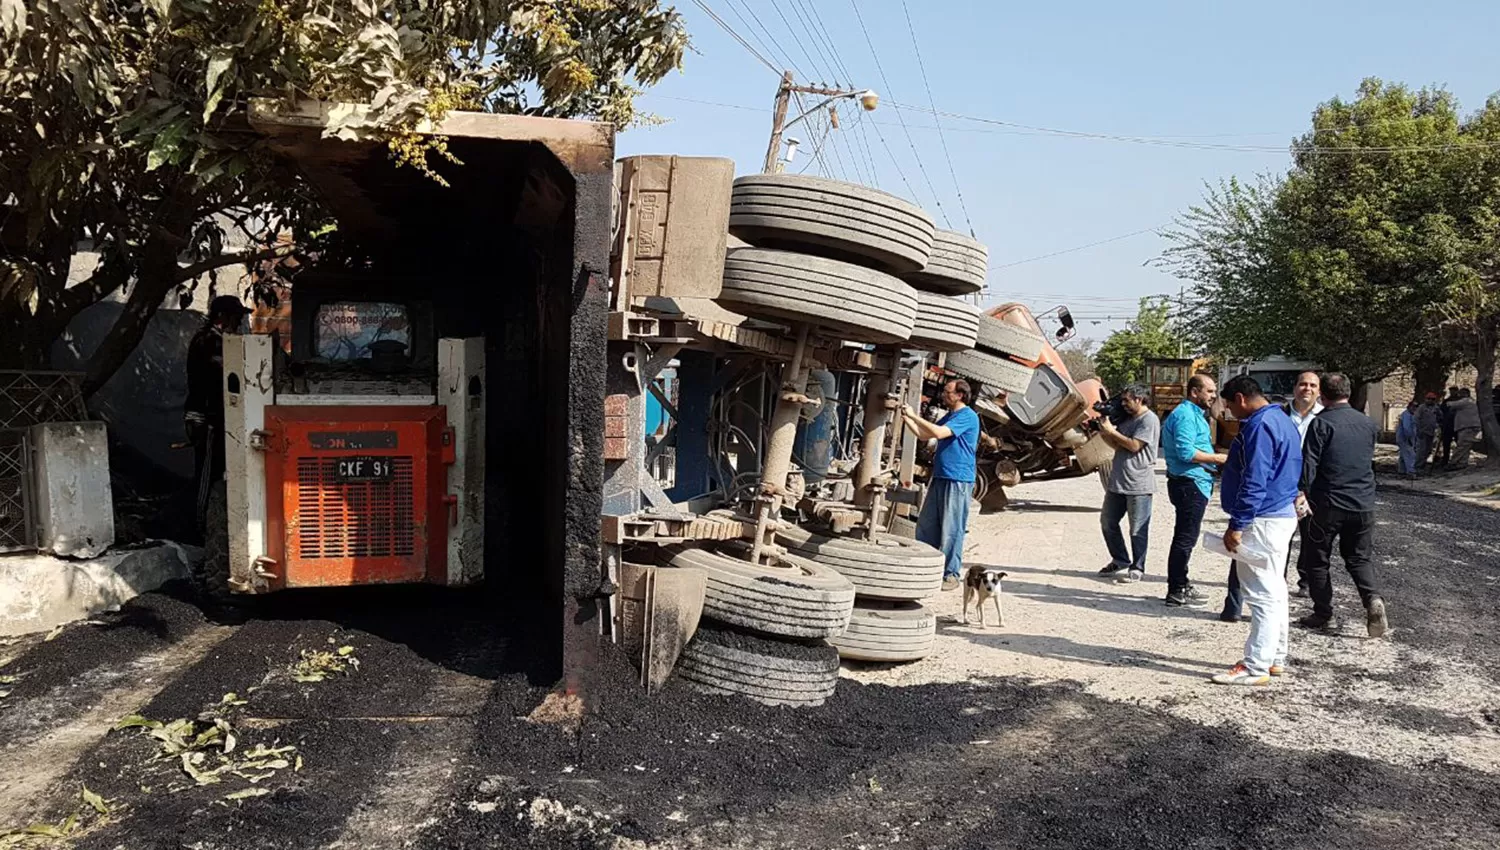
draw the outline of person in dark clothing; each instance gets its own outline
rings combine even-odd
[[[249,311],[234,295],[223,295],[212,299],[206,322],[190,341],[186,358],[187,396],[184,405],[184,428],[195,455],[196,507],[198,525],[203,525],[209,494],[214,483],[223,478],[225,466],[223,389],[223,334],[237,330]]]
[[[1386,606],[1379,593],[1371,553],[1374,529],[1376,488],[1372,461],[1379,430],[1369,417],[1348,405],[1351,389],[1349,378],[1336,372],[1323,376],[1322,391],[1325,410],[1313,421],[1303,448],[1303,466],[1299,485],[1309,516],[1298,566],[1308,578],[1314,612],[1298,621],[1301,626],[1325,629],[1335,624],[1329,566],[1335,541],[1367,611],[1367,626],[1370,637],[1382,637],[1388,629]]]
[[[1449,405],[1460,397],[1460,389],[1456,387],[1449,387],[1447,396],[1439,405],[1439,419],[1441,438],[1440,458],[1442,467],[1447,467],[1450,461],[1453,446],[1457,433],[1454,422],[1454,411]]]

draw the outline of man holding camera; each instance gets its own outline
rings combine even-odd
[[[1214,450],[1207,415],[1217,396],[1217,387],[1212,377],[1196,373],[1188,381],[1185,400],[1169,414],[1163,426],[1162,448],[1168,473],[1167,491],[1176,514],[1173,536],[1168,558],[1168,589],[1165,604],[1170,607],[1203,607],[1208,599],[1189,582],[1189,563],[1192,551],[1197,544],[1204,516],[1213,489],[1212,468],[1226,462],[1227,456]]]
[[[1115,451],[1101,516],[1101,527],[1111,558],[1111,562],[1099,571],[1101,576],[1117,576],[1117,583],[1134,583],[1144,577],[1155,482],[1155,465],[1161,428],[1159,418],[1149,409],[1150,393],[1144,386],[1133,385],[1124,389],[1101,422],[1101,435]],[[1131,541],[1128,550],[1119,522],[1129,515]]]

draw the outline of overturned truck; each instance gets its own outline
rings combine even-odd
[[[379,142],[333,138],[330,117],[358,106],[256,104],[252,123],[319,191],[356,251],[306,267],[293,283],[290,334],[225,339],[227,475],[217,497],[207,586],[235,597],[302,588],[421,582],[458,586],[481,583],[497,597],[497,625],[524,624],[526,664],[540,678],[578,683],[594,673],[601,640],[622,644],[639,662],[643,685],[657,688],[674,672],[695,687],[789,705],[818,704],[835,689],[841,659],[912,661],[932,652],[936,619],[922,603],[941,587],[942,554],[905,534],[922,498],[918,444],[894,414],[905,403],[920,407],[924,380],[946,355],[952,367],[993,332],[966,298],[984,287],[988,253],[973,238],[939,230],[921,208],[876,189],[798,175],[735,176],[729,160],[667,156],[614,160],[611,128],[590,122],[454,113],[435,128],[463,165],[437,163],[451,187],[391,163]],[[1015,419],[1031,403],[1048,429],[1061,419],[1043,409],[1047,364],[1012,364],[1010,384],[969,376],[1012,394],[1000,409]]]

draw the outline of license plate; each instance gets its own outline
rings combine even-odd
[[[393,458],[372,456],[339,458],[336,460],[335,479],[342,481],[352,482],[367,481],[385,481],[393,479]]]

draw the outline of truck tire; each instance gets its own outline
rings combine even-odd
[[[918,309],[915,291],[895,277],[860,266],[834,260],[783,251],[747,248],[736,251],[725,261],[723,286],[718,300],[724,307],[754,318],[811,323],[855,341],[881,344],[903,342],[910,337]]]
[[[1003,357],[1007,356],[1034,363],[1039,360],[1047,344],[1045,336],[988,315],[982,315],[979,322],[975,347],[981,351]]]
[[[829,567],[801,558],[785,557],[786,566],[759,566],[733,556],[698,548],[684,548],[667,555],[672,566],[701,571],[707,578],[703,616],[724,623],[768,635],[804,639],[821,639],[840,634],[846,626],[854,603],[855,590],[850,581]]]
[[[846,261],[895,274],[920,271],[926,266],[933,249],[934,227],[931,217],[919,207],[893,195],[863,186],[804,175],[773,174],[744,176],[735,180],[729,218],[730,233],[757,247],[780,248]]]
[[[976,350],[948,354],[945,368],[982,384],[993,391],[992,396],[1001,392],[1021,394],[1029,388],[1032,377],[1032,368],[998,356]]]
[[[903,539],[912,540],[916,539],[917,522],[914,518],[907,516],[892,516],[886,533],[890,536]]]
[[[835,691],[839,670],[839,651],[822,641],[807,644],[772,640],[703,623],[683,653],[677,665],[677,675],[696,689],[707,692],[743,696],[768,705],[813,706],[822,704]]]
[[[794,526],[778,533],[777,541],[797,555],[835,569],[852,583],[857,594],[864,597],[897,601],[914,601],[936,594],[941,588],[945,562],[941,551],[918,541],[889,536],[880,537],[876,542],[816,534]]]
[[[229,587],[229,545],[227,501],[227,484],[221,481],[211,486],[205,511],[204,550],[203,558],[193,566],[191,573],[198,596],[206,609],[224,611],[234,608],[236,600]]]
[[[977,310],[970,305],[958,299],[918,291],[917,296],[918,308],[910,341],[905,347],[916,350],[934,352],[954,352],[972,349],[975,345],[980,316]]]
[[[926,266],[920,271],[903,275],[903,279],[919,290],[951,296],[966,295],[983,291],[987,278],[987,249],[985,245],[966,235],[951,230],[937,230],[934,237],[933,247]]]
[[[935,648],[937,627],[935,614],[919,603],[900,603],[860,600],[856,604],[849,626],[843,635],[830,641],[843,659],[874,662],[909,662],[919,660],[931,654]]]

